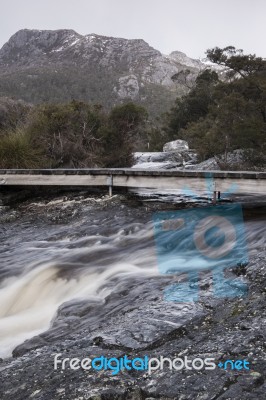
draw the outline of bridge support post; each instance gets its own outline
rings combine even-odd
[[[215,206],[217,204],[217,200],[219,201],[221,198],[221,192],[219,191],[213,191],[213,197],[212,202]]]
[[[113,181],[113,176],[111,175],[107,177],[107,184],[109,187],[109,196],[112,197],[112,193]]]

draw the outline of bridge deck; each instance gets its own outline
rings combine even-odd
[[[234,193],[245,194],[266,194],[266,172],[246,171],[200,171],[184,170],[180,171],[166,170],[147,170],[126,168],[118,169],[54,169],[32,170],[15,169],[9,170],[0,170],[0,185],[20,185],[18,186],[41,185],[70,186],[99,186],[139,188],[177,189],[180,190],[189,189],[196,192],[202,192],[208,190],[226,192],[232,187]]]

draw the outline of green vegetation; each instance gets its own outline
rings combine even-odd
[[[0,161],[0,168],[52,168],[69,167],[73,168],[96,167],[122,167],[130,166],[132,162],[132,153],[140,142],[141,132],[145,125],[147,113],[143,107],[130,103],[115,107],[108,115],[100,105],[92,105],[79,101],[73,101],[65,104],[46,104],[30,108],[27,113],[27,118],[19,120],[14,130],[9,130],[13,120],[13,113],[10,113],[10,122],[8,118],[8,111],[0,121]],[[4,119],[7,124],[2,124]]]
[[[242,51],[230,46],[223,49],[215,48],[207,51],[208,59],[226,68],[223,72],[225,76],[222,81],[216,72],[209,70],[203,71],[195,81],[195,85],[189,93],[176,101],[175,105],[166,117],[165,137],[169,140],[184,139],[188,141],[191,148],[196,150],[201,160],[222,154],[225,169],[227,166],[227,156],[229,152],[238,149],[243,149],[245,157],[245,166],[253,167],[265,165],[266,139],[266,61],[253,55],[244,55]]]
[[[131,100],[130,98],[121,100],[114,90],[120,77],[125,75],[125,70],[118,66],[114,69],[102,68],[98,64],[88,67],[66,65],[57,66],[31,67],[21,68],[15,71],[11,70],[1,71],[0,78],[0,97],[7,97],[17,99],[22,99],[26,102],[36,105],[46,103],[56,104],[69,102],[74,99],[83,102],[96,104],[101,103],[106,110],[111,110],[113,106]],[[134,101],[147,109],[152,117],[156,117],[159,113],[166,112],[173,104],[176,96],[174,92],[159,84],[147,84],[141,88],[136,100]],[[177,90],[182,93],[184,90],[182,85],[177,84]]]
[[[141,147],[143,137],[145,137],[145,122],[148,116],[147,111],[142,107],[131,103],[120,106],[115,106],[109,115],[109,119],[108,123],[103,130],[102,162],[107,167],[124,167],[128,165],[132,165],[133,160],[132,155],[133,151]]]
[[[2,137],[0,141],[0,168],[27,168],[25,169],[33,168],[46,167],[46,161],[44,156],[40,150],[35,148],[33,144],[29,135],[22,131],[17,130],[19,131],[11,132]]]
[[[19,126],[24,124],[31,108],[28,104],[22,101],[15,101],[11,99],[3,97],[4,98],[0,98],[0,134],[9,130],[13,130]]]
[[[191,148],[198,153],[200,160],[215,156],[219,162],[221,167],[227,169],[231,167],[229,154],[235,150],[240,149],[244,158],[243,164],[234,165],[233,168],[261,168],[265,167],[266,133],[266,61],[253,55],[247,55],[231,46],[223,49],[215,48],[207,51],[208,58],[215,63],[221,65],[223,69],[215,71],[207,69],[199,74],[188,94],[176,100],[174,107],[161,120],[159,115],[154,119],[148,120],[148,114],[145,108],[131,102],[110,107],[115,103],[111,97],[109,106],[106,110],[100,105],[95,104],[95,98],[91,98],[94,104],[81,100],[74,100],[63,103],[43,103],[35,106],[5,98],[0,98],[0,168],[57,168],[68,167],[73,168],[96,167],[126,167],[132,165],[132,151],[161,151],[163,144],[170,140],[181,139],[187,140]],[[96,94],[100,96],[104,89],[101,83],[95,80],[95,87],[89,89],[90,95]],[[154,97],[158,103],[163,103],[163,98],[154,89]],[[47,97],[54,82],[47,80]],[[73,92],[74,96],[82,91],[78,85]],[[62,80],[60,90],[67,90]],[[80,78],[80,85],[84,84],[84,77]],[[34,75],[29,75],[28,79],[34,80]],[[87,89],[83,86],[85,98]],[[58,91],[58,99],[62,96]],[[43,89],[44,100],[46,95]],[[220,161],[218,155],[222,155]]]

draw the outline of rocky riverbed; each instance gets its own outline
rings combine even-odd
[[[249,204],[243,208],[249,253],[249,263],[226,271],[230,279],[242,279],[248,284],[248,294],[234,298],[213,297],[211,271],[205,271],[199,283],[200,295],[198,301],[186,302],[165,301],[164,291],[169,285],[186,281],[187,277],[185,273],[161,275],[158,269],[152,219],[157,210],[180,210],[187,208],[204,207],[209,204],[192,203],[165,198],[118,194],[112,197],[83,191],[59,193],[36,193],[29,198],[28,193],[23,191],[18,195],[10,192],[2,194],[0,238],[1,242],[0,257],[0,345],[1,352],[0,373],[1,379],[0,398],[4,400],[115,399],[239,400],[264,399],[266,390],[265,375],[265,309],[266,281],[265,258],[265,205]],[[54,369],[54,356],[59,353],[62,358],[109,357],[133,357],[202,358],[210,357],[215,359],[215,370],[195,369],[169,370],[166,363],[164,369],[154,369],[150,374],[146,371],[124,369],[117,374],[107,371]],[[248,361],[250,368],[241,370],[220,368],[216,365],[228,359]]]
[[[196,170],[200,171],[204,170],[208,171],[225,170],[231,170],[233,171],[254,169],[254,166],[251,166],[248,160],[251,155],[247,158],[247,153],[240,148],[226,154],[220,154],[199,163],[199,158],[195,150],[189,149],[188,142],[178,139],[164,144],[162,151],[152,152],[134,152],[134,163],[133,168],[150,169],[186,170]],[[261,171],[265,171],[265,165],[256,166],[256,170]]]

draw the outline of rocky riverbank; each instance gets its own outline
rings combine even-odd
[[[186,275],[160,275],[157,268],[152,225],[153,213],[158,210],[176,210],[198,206],[190,203],[147,201],[134,196],[116,195],[111,198],[86,192],[37,195],[32,199],[24,195],[24,201],[14,201],[12,206],[6,205],[4,195],[1,213],[0,313],[2,358],[0,364],[1,385],[0,398],[4,400],[27,399],[49,400],[116,399],[239,400],[264,399],[266,386],[265,379],[265,297],[266,293],[265,248],[265,207],[248,207],[244,211],[250,260],[247,266],[227,271],[232,279],[242,277],[249,286],[248,295],[231,299],[213,297],[211,273],[206,272],[200,281],[200,297],[198,302],[182,303],[166,301],[163,295],[164,289],[174,282],[186,282]],[[198,358],[213,357],[217,363],[230,359],[244,359],[251,364],[249,370],[227,370],[217,367],[213,370],[170,370],[166,367],[152,372],[123,369],[116,376],[109,371],[75,370],[54,370],[54,357],[59,352],[62,358],[107,357],[137,357]],[[4,346],[10,347],[10,354],[4,354]],[[30,326],[33,318],[37,326]]]
[[[178,139],[167,143],[163,147],[163,151],[153,152],[138,152],[134,153],[134,163],[133,168],[152,169],[184,170],[188,169],[193,170],[219,171],[220,170],[249,170],[250,168],[249,161],[247,155],[243,150],[239,149],[233,151],[226,154],[219,154],[204,161],[199,162],[197,153],[192,149],[190,149],[186,141]],[[261,165],[256,168],[259,171],[265,171],[265,166]],[[252,170],[254,170],[254,166],[252,166]],[[249,157],[253,157],[250,154]]]

